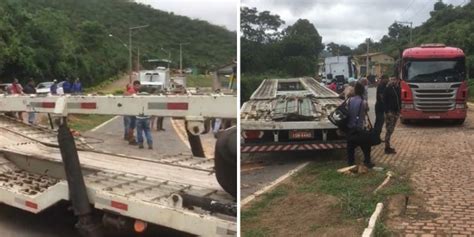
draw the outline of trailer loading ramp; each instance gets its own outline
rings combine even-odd
[[[92,151],[79,151],[79,155],[90,202],[95,208],[183,231],[194,234],[205,236],[219,236],[235,235],[236,228],[235,217],[211,212],[195,207],[185,207],[182,196],[186,195],[197,197],[208,198],[227,205],[235,205],[235,200],[220,187],[212,171],[197,167],[193,169],[193,165],[199,164],[203,159],[184,156],[180,159],[196,162],[184,165],[148,160],[139,160],[116,155]],[[2,127],[0,155],[0,202],[34,213],[39,212],[62,200],[68,200],[68,190],[61,159],[59,149],[45,145],[8,130],[8,127]],[[178,155],[171,159],[179,159]]]

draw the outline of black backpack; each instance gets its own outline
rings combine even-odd
[[[348,125],[349,112],[347,107],[347,103],[348,99],[347,99],[333,111],[328,116],[329,121],[339,128],[339,129],[343,131],[347,131],[348,130],[347,123]]]

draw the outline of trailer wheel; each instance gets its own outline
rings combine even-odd
[[[235,126],[226,130],[219,135],[216,143],[215,150],[215,168],[217,180],[223,189],[230,194],[235,198],[237,194],[237,130]]]

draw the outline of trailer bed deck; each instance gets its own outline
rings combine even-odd
[[[335,109],[342,101],[338,94],[319,84],[314,78],[303,78],[277,79],[266,79],[252,95],[249,101],[245,102],[241,110],[241,123],[243,129],[258,129],[259,125],[263,129],[292,129],[296,127],[292,126],[287,126],[281,123],[291,122],[306,125],[308,121],[313,122],[318,122],[318,126],[322,126],[325,128],[336,128],[327,119],[327,115]]]
[[[183,231],[194,234],[205,236],[233,236],[236,232],[236,217],[219,213],[215,213],[195,206],[184,206],[184,195],[200,198],[207,198],[229,206],[236,206],[235,200],[221,188],[216,179],[213,170],[207,163],[213,159],[196,158],[188,155],[180,155],[157,158],[157,160],[136,158],[90,150],[78,151],[90,202],[95,208]],[[19,129],[11,131],[12,125],[10,120],[4,121],[3,125],[11,125],[1,127],[0,144],[0,202],[34,213],[40,212],[62,200],[69,200],[68,189],[60,152],[58,148],[25,137]]]

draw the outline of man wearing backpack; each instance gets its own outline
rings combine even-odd
[[[401,97],[400,80],[395,77],[391,77],[389,83],[388,83],[383,95],[383,99],[385,110],[386,131],[385,138],[385,154],[396,154],[395,148],[391,147],[390,141],[396,125],[398,119],[400,115],[401,103]]]

